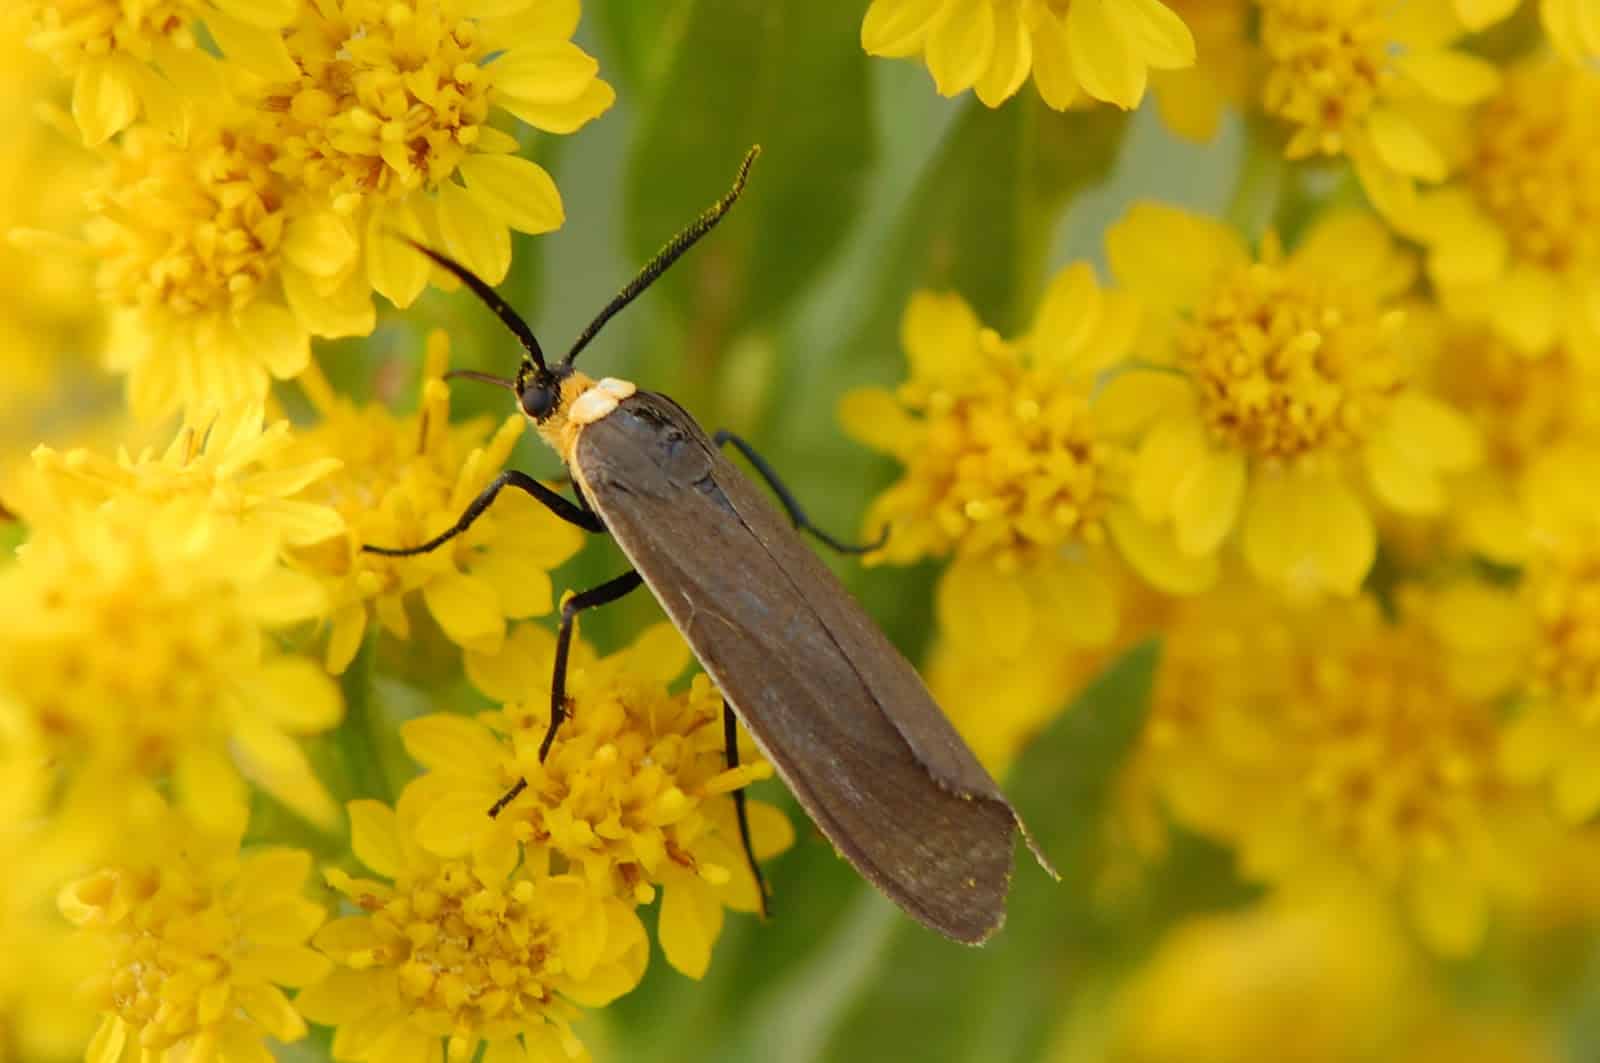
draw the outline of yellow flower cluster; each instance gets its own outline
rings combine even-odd
[[[1143,88],[1146,66],[1166,125],[1184,138],[1209,139],[1227,108],[1252,112],[1252,152],[1282,154],[1286,197],[1274,227],[1255,240],[1230,221],[1155,202],[1135,202],[1105,231],[1106,286],[1078,265],[1053,280],[1032,330],[1013,341],[984,329],[957,293],[918,292],[906,307],[902,343],[910,368],[899,387],[846,396],[839,413],[847,432],[898,460],[903,476],[874,499],[866,530],[891,529],[877,562],[941,561],[936,637],[925,667],[932,687],[987,762],[1003,770],[1116,650],[1149,635],[1163,640],[1153,705],[1105,833],[1142,863],[1160,864],[1178,836],[1219,846],[1270,899],[1248,916],[1178,934],[1124,996],[1105,1059],[1276,1059],[1284,1043],[1306,1043],[1306,1058],[1389,1059],[1389,1043],[1448,1046],[1452,1016],[1441,1002],[1397,1018],[1384,1003],[1411,936],[1432,956],[1464,957],[1540,908],[1545,870],[1573,862],[1600,801],[1600,267],[1600,76],[1593,63],[1597,9],[1588,3],[1255,1],[1064,4],[1069,28],[1092,6],[1114,27],[1138,11],[1153,43],[1175,13],[1197,41],[1192,68],[1137,59],[1102,39],[1098,54]],[[862,32],[869,53],[923,56],[942,94],[973,87],[984,106],[999,106],[1026,74],[994,41],[1003,16],[1037,27],[1028,5],[875,2]],[[1372,968],[1354,968],[1333,896],[1366,898],[1365,920],[1391,921]],[[1512,1059],[1543,1059],[1537,1038],[1490,1023],[1480,1033]],[[1283,957],[1302,949],[1329,958],[1316,986],[1278,977]],[[1036,50],[1032,70],[1047,103],[1058,98]],[[1127,106],[1139,96],[1086,92]]]
[[[615,98],[593,59],[571,43],[580,5],[527,0],[485,6],[464,0],[302,2],[298,0],[24,0],[29,42],[73,76],[72,112],[84,141],[104,157],[83,224],[82,251],[98,262],[98,294],[112,321],[104,358],[109,369],[127,375],[130,405],[144,419],[265,396],[271,380],[297,377],[309,366],[310,338],[368,335],[374,328],[373,290],[400,307],[410,305],[428,281],[431,267],[399,238],[427,239],[497,283],[510,268],[510,229],[537,234],[559,227],[564,216],[560,195],[544,169],[516,155],[519,145],[499,114],[552,133],[570,133],[606,110]],[[201,30],[221,49],[221,60],[201,45]]]

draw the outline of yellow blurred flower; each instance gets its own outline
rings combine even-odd
[[[985,106],[996,107],[1016,93],[1031,74],[1043,101],[1058,110],[1093,99],[1132,109],[1142,100],[1151,71],[1183,68],[1195,63],[1195,43],[1184,21],[1157,0],[871,0],[861,31],[862,46],[868,54],[886,57],[920,57],[928,67],[940,95],[954,96],[972,88]]]
[[[1010,342],[984,326],[959,295],[916,293],[902,318],[901,336],[911,378],[895,390],[863,389],[845,395],[839,414],[847,432],[872,448],[892,455],[906,467],[903,476],[874,502],[865,521],[868,537],[889,529],[885,546],[867,557],[869,563],[911,564],[924,559],[952,559],[939,583],[938,608],[942,629],[974,650],[1014,658],[1037,632],[1057,632],[1063,645],[1104,645],[1116,630],[1117,611],[1111,538],[1122,551],[1146,557],[1146,578],[1168,590],[1192,590],[1208,583],[1214,572],[1214,559],[1188,560],[1163,536],[1144,526],[1123,500],[1130,452],[1117,424],[1102,422],[1094,397],[1098,376],[1125,359],[1137,328],[1136,310],[1125,295],[1100,290],[1088,265],[1075,265],[1052,280],[1028,336]]]
[[[1147,326],[1140,346],[1150,363],[1118,375],[1100,401],[1146,427],[1132,475],[1132,497],[1144,519],[1173,528],[1181,554],[1191,558],[1210,557],[1236,536],[1256,576],[1291,593],[1355,593],[1376,555],[1376,531],[1364,484],[1388,507],[1410,514],[1439,514],[1446,505],[1445,477],[1476,465],[1482,445],[1465,417],[1417,385],[1414,354],[1396,341],[1403,318],[1398,299],[1413,283],[1414,266],[1375,218],[1359,213],[1336,214],[1319,222],[1290,254],[1271,235],[1254,259],[1237,233],[1218,221],[1149,203],[1137,205],[1106,236],[1115,276],[1145,306]]]
[[[180,807],[196,821],[217,830],[242,819],[247,795],[240,774],[307,818],[328,824],[336,812],[293,736],[322,732],[337,723],[343,711],[338,689],[314,662],[279,651],[270,632],[322,615],[326,601],[314,581],[281,567],[276,543],[258,534],[208,520],[204,505],[193,498],[153,502],[129,494],[95,508],[69,506],[24,514],[40,530],[0,576],[0,688],[16,699],[12,709],[31,724],[70,786],[60,813],[62,833],[114,841],[131,805],[128,796],[169,777]]]
[[[442,378],[448,363],[448,341],[441,331],[429,337],[418,412],[400,418],[378,403],[359,405],[335,393],[315,365],[300,381],[322,421],[296,434],[293,443],[274,457],[283,476],[336,458],[339,470],[310,484],[300,498],[335,508],[345,519],[345,534],[293,550],[294,564],[324,585],[331,603],[331,628],[326,653],[327,668],[341,673],[355,656],[373,615],[387,633],[402,639],[411,635],[406,601],[417,591],[445,635],[464,648],[494,653],[502,643],[507,620],[542,615],[552,608],[551,571],[581,548],[584,534],[518,490],[504,491],[470,530],[441,548],[424,555],[396,559],[361,551],[364,545],[403,547],[421,543],[452,526],[469,504],[505,464],[524,426],[521,413],[510,415],[490,437],[485,418],[451,425],[449,389]]]
[[[87,987],[91,1002],[104,1017],[83,1058],[88,1063],[180,1063],[201,1058],[227,1063],[261,1063],[272,1058],[263,1038],[286,1042],[303,1038],[307,1027],[280,987],[301,987],[323,979],[331,965],[306,943],[325,918],[324,908],[302,895],[313,864],[307,852],[290,849],[262,849],[240,854],[238,835],[218,837],[198,833],[176,816],[168,816],[160,836],[149,844],[150,856],[105,867],[67,886],[60,894],[61,913],[104,951],[102,971]]]
[[[0,864],[8,871],[0,882],[0,953],[9,959],[0,965],[0,1059],[53,1063],[81,1057],[95,1024],[72,996],[93,968],[94,956],[70,937],[70,929],[59,921],[54,903],[60,865],[40,857],[49,846],[50,823],[46,817],[49,768],[36,743],[12,726],[15,713],[0,707]]]
[[[1536,355],[1563,341],[1583,351],[1600,345],[1600,72],[1547,59],[1515,67],[1473,121],[1461,179],[1423,197],[1418,210],[1401,226],[1427,247],[1429,273],[1446,308],[1465,319],[1485,322],[1521,351]]]
[[[1429,544],[1432,551],[1461,546],[1503,565],[1520,565],[1530,550],[1529,530],[1521,502],[1528,471],[1546,454],[1573,444],[1600,445],[1600,368],[1563,342],[1540,355],[1529,356],[1483,325],[1462,324],[1439,313],[1425,314],[1427,334],[1415,334],[1415,341],[1428,350],[1431,363],[1427,378],[1438,396],[1470,418],[1484,442],[1484,463],[1451,486],[1450,542]]]
[[[547,730],[555,638],[544,628],[521,624],[498,655],[469,654],[467,672],[480,690],[506,705],[478,721],[451,715],[426,716],[401,728],[408,751],[430,771],[406,789],[419,808],[417,840],[440,858],[501,859],[521,842],[531,861],[550,853],[598,894],[618,896],[630,905],[649,903],[662,886],[659,938],[668,963],[694,978],[703,977],[723,921],[723,908],[750,913],[761,905],[757,884],[743,852],[730,793],[771,774],[770,764],[746,750],[735,770],[725,768],[721,698],[705,677],[697,675],[688,692],[671,695],[666,687],[689,664],[689,650],[670,624],[649,628],[626,650],[601,658],[580,641],[572,648],[566,689],[573,707],[542,765],[537,752]],[[762,801],[747,804],[754,852],[762,860],[789,848],[795,835],[783,813]],[[491,821],[485,811],[519,778],[527,779],[528,789]]]
[[[263,77],[287,59],[277,31],[289,25],[300,9],[301,0],[21,0],[22,15],[32,21],[31,43],[74,77],[72,113],[87,144],[97,145],[129,127],[141,114],[170,133],[181,133],[191,105],[210,90],[219,74],[197,39],[196,26],[199,21],[230,60]]]
[[[1562,56],[1574,62],[1591,62],[1600,56],[1600,22],[1591,0],[1540,0],[1540,12],[1543,26],[1551,43]],[[1458,3],[1469,3],[1471,0],[1458,0]]]
[[[1516,9],[1521,0],[1450,0],[1450,6],[1455,16],[1466,29],[1476,33],[1510,16]]]
[[[1391,623],[1371,598],[1324,603],[1311,610],[1290,609],[1262,590],[1229,584],[1223,590],[1185,603],[1171,625],[1141,752],[1131,768],[1181,825],[1236,848],[1245,875],[1287,888],[1346,878],[1393,900],[1431,949],[1452,956],[1476,949],[1493,912],[1520,904],[1560,833],[1536,786],[1502,775],[1499,698],[1523,677],[1515,654],[1497,653],[1494,643],[1518,627],[1518,609],[1507,597],[1471,584],[1400,593],[1400,620]]]
[[[92,197],[87,239],[98,266],[98,291],[113,315],[105,352],[108,366],[128,376],[128,402],[136,414],[149,420],[180,409],[195,411],[265,398],[271,378],[292,379],[309,364],[311,335],[340,336],[369,333],[375,319],[355,251],[327,238],[343,222],[288,199],[288,189],[271,168],[276,151],[252,133],[250,116],[223,93],[198,116],[186,143],[178,143],[147,126],[137,126],[105,150],[110,157]]]
[[[1268,65],[1262,100],[1265,110],[1291,127],[1286,153],[1291,160],[1320,156],[1348,156],[1373,203],[1390,216],[1404,214],[1412,206],[1415,180],[1434,183],[1444,180],[1454,168],[1450,128],[1468,108],[1495,92],[1499,74],[1492,63],[1452,46],[1463,30],[1446,5],[1435,3],[1393,3],[1388,0],[1256,0],[1261,11],[1259,34]]]
[[[1252,0],[1166,0],[1167,5],[1192,29],[1195,42],[1196,62],[1183,68],[1152,70],[1151,79],[1159,112],[1168,129],[1191,142],[1208,142],[1215,136],[1225,109],[1243,105],[1258,91],[1263,62],[1260,50],[1250,36]]]
[[[597,74],[599,64],[570,41],[579,18],[579,0],[503,0],[489,5],[470,0],[319,0],[284,37],[292,64],[264,90],[262,138],[275,149],[272,169],[341,219],[320,235],[319,248],[363,259],[361,281],[403,308],[418,296],[429,276],[429,262],[393,236],[396,231],[441,247],[492,284],[504,279],[512,256],[508,229],[540,234],[559,227],[565,215],[555,183],[540,166],[516,156],[518,140],[489,124],[496,108],[544,132],[570,134],[609,108],[616,94]]]
[[[551,875],[533,858],[518,867],[515,846],[502,851],[493,862],[436,859],[415,844],[416,802],[402,799],[397,811],[373,801],[351,802],[352,844],[358,859],[389,882],[356,878],[332,868],[326,877],[362,914],[334,920],[318,933],[313,943],[339,965],[329,979],[302,992],[295,1003],[311,1021],[336,1027],[332,1051],[338,1059],[375,1063],[438,1062],[443,1038],[447,1063],[468,1063],[486,1042],[485,1063],[564,1063],[588,1058],[570,1026],[581,1008],[600,1008],[633,989],[643,975],[650,951],[644,928],[628,904],[596,892],[576,874]]]
[[[1381,911],[1356,893],[1342,896],[1330,888],[1319,894],[1280,897],[1240,912],[1191,919],[1172,930],[1115,1003],[1109,1059],[1117,1063],[1255,1063],[1291,1059],[1298,1063],[1344,1063],[1385,1058],[1379,1051],[1412,1025],[1424,1006],[1417,985],[1419,970],[1402,937]]]
[[[194,501],[201,516],[197,534],[218,524],[252,556],[270,555],[281,548],[312,545],[345,531],[343,519],[333,507],[293,497],[338,469],[340,463],[331,457],[297,464],[276,460],[292,444],[290,423],[280,420],[267,427],[260,403],[239,403],[198,427],[186,424],[159,456],[150,448],[135,457],[123,450],[114,459],[82,447],[62,453],[41,445],[34,453],[37,489],[50,495],[51,503],[41,515],[95,507],[104,502],[131,496],[154,504],[180,499]]]
[[[1548,780],[1558,810],[1565,819],[1578,824],[1600,809],[1600,640],[1594,635],[1600,622],[1600,468],[1595,447],[1576,445],[1555,450],[1536,463],[1524,484],[1524,502],[1531,540],[1521,591],[1534,628],[1531,650],[1523,661],[1530,676],[1523,704],[1507,735],[1504,764],[1517,779]],[[1519,648],[1502,635],[1491,648],[1513,650]]]

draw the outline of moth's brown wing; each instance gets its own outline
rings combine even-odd
[[[756,486],[725,460],[689,415],[663,396],[640,392],[621,403],[615,412],[581,429],[574,453],[574,475],[597,512],[766,754],[819,827],[863,875],[920,922],[962,942],[981,942],[1002,923],[1018,819],[1010,805],[933,701],[919,677]]]

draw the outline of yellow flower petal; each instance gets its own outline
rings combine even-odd
[[[1082,93],[1070,53],[1065,22],[1047,11],[1033,28],[1032,39],[1034,83],[1046,105],[1062,112],[1082,100]]]
[[[1136,60],[1156,69],[1176,69],[1194,65],[1196,58],[1196,45],[1191,31],[1180,17],[1158,0],[1121,0],[1106,7],[1107,15],[1126,41]]]
[[[133,78],[127,68],[132,61],[123,56],[112,56],[85,60],[77,71],[72,102],[73,117],[87,145],[91,147],[101,144],[133,122],[139,111],[140,102]]]
[[[1032,46],[1031,35],[1019,6],[1001,5],[995,8],[994,51],[988,66],[974,85],[977,96],[986,106],[997,107],[1016,93],[1026,80],[1032,66]]]
[[[530,234],[544,233],[560,228],[565,218],[560,195],[553,180],[545,170],[532,162],[515,156],[472,154],[461,161],[459,168],[468,189],[481,203],[513,229]]]
[[[405,870],[404,850],[399,834],[399,825],[393,810],[381,802],[369,800],[350,801],[347,807],[350,821],[352,851],[369,869],[389,878],[398,878]]]
[[[1073,67],[1083,90],[1091,96],[1127,109],[1137,106],[1144,93],[1148,74],[1145,62],[1131,55],[1119,28],[1108,13],[1106,0],[1072,0],[1066,19],[1067,41]]]
[[[458,645],[480,648],[485,652],[492,652],[498,648],[504,633],[504,617],[500,610],[499,596],[493,587],[481,580],[457,573],[444,573],[429,581],[423,588],[424,599],[431,613],[444,631]]]
[[[939,621],[953,637],[970,645],[975,653],[986,653],[1002,658],[1013,657],[1026,642],[1034,623],[1027,587],[1017,573],[1004,573],[983,562],[958,559],[940,577],[936,594]]]
[[[253,25],[245,19],[210,11],[204,19],[221,52],[249,72],[269,81],[295,81],[300,75],[300,70],[291,57],[278,28],[286,23],[287,19],[269,26]],[[251,6],[223,1],[230,11]]]
[[[277,658],[264,664],[248,697],[264,715],[292,734],[315,734],[335,726],[343,716],[343,705],[339,689],[322,668],[309,659],[297,656]]]
[[[900,332],[901,344],[907,355],[913,378],[935,384],[957,377],[966,369],[970,358],[978,343],[980,324],[975,313],[958,294],[918,291],[912,297],[902,318]]]
[[[989,0],[954,0],[954,9],[930,29],[927,39],[925,58],[938,92],[946,96],[954,96],[970,88],[988,66],[993,56],[995,45],[994,9]]]
[[[492,285],[503,281],[509,269],[511,258],[510,238],[506,223],[493,214],[462,187],[453,183],[445,183],[439,190],[436,206],[439,228],[449,254]]]
[[[1209,452],[1191,457],[1190,470],[1180,481],[1172,498],[1172,512],[1179,548],[1189,556],[1201,556],[1215,552],[1233,527],[1243,499],[1247,478],[1247,467],[1243,455],[1236,452]]]
[[[1380,159],[1387,167],[1402,174],[1433,182],[1441,181],[1448,175],[1449,167],[1441,152],[1427,138],[1411,119],[1393,107],[1377,106],[1368,113],[1366,121],[1368,135]]]
[[[681,973],[697,980],[703,977],[709,966],[712,946],[720,933],[724,916],[722,908],[705,884],[686,876],[670,883],[664,888],[658,925],[659,942],[667,962]]]
[[[921,52],[929,31],[952,5],[948,0],[873,0],[865,15],[861,31],[861,44],[866,54],[887,57],[908,57]]]
[[[1146,581],[1158,589],[1174,594],[1195,594],[1215,585],[1220,570],[1216,554],[1192,557],[1180,551],[1169,527],[1158,527],[1145,520],[1130,506],[1117,506],[1107,515],[1107,525],[1118,551]]]
[[[562,134],[574,132],[609,109],[615,101],[615,92],[609,84],[597,79],[590,83],[581,95],[572,101],[547,103],[527,100],[509,94],[496,98],[497,105],[533,127],[549,133]]]
[[[1328,592],[1344,595],[1355,594],[1376,556],[1376,529],[1362,501],[1336,476],[1297,470],[1255,477],[1245,509],[1244,546],[1248,563],[1265,581],[1300,595]]]
[[[501,745],[486,727],[476,721],[460,716],[445,714],[434,714],[406,722],[401,727],[401,735],[407,752],[426,769],[468,777],[489,775],[494,771],[505,753]]]

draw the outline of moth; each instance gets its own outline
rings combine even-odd
[[[560,362],[550,363],[530,327],[486,282],[438,250],[413,245],[485,302],[519,341],[524,352],[516,375],[508,379],[467,370],[452,373],[509,389],[533,428],[559,455],[570,475],[575,501],[518,470],[505,471],[487,486],[450,528],[416,546],[364,549],[400,558],[432,551],[466,530],[506,487],[524,491],[561,518],[592,533],[609,533],[633,568],[564,602],[560,614],[548,729],[539,752],[544,760],[567,712],[565,683],[575,618],[583,611],[615,601],[642,585],[648,587],[724,696],[726,761],[737,765],[735,713],[820,830],[860,873],[914,919],[958,942],[984,942],[1003,922],[1016,835],[1028,836],[1019,816],[934,701],[914,669],[798,535],[805,529],[833,548],[860,553],[817,530],[771,468],[748,443],[727,431],[710,436],[672,399],[615,378],[592,379],[573,362],[606,324],[721,220],[742,193],[758,147],[745,156],[731,190],[672,240],[594,319]],[[721,452],[726,443],[739,450],[772,489],[786,517]],[[733,792],[741,839],[764,898],[765,888],[751,850],[743,792]],[[526,787],[522,779],[489,812],[494,816]],[[1055,872],[1029,839],[1041,867]]]

